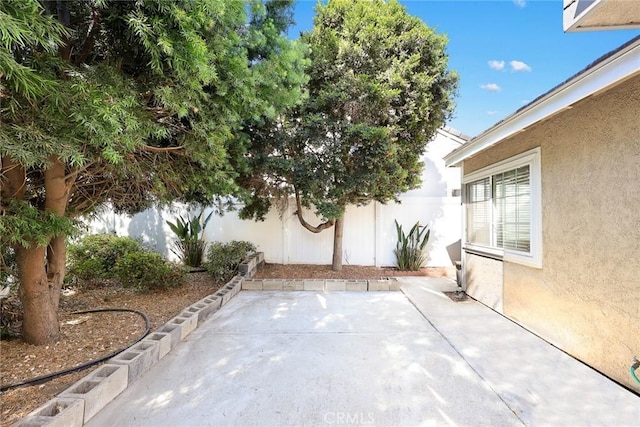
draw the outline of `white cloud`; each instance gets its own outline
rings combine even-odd
[[[487,83],[489,84],[484,84],[480,86],[481,88],[491,92],[497,92],[501,91],[501,89],[497,84],[493,83]]]
[[[487,111],[487,115],[492,116],[497,114],[497,111]]]
[[[504,69],[505,65],[505,61],[499,60],[489,60],[488,63],[490,68],[499,71]]]
[[[510,61],[510,63],[512,70],[513,71],[522,71],[529,72],[531,71],[531,67],[527,64],[521,61],[515,60]]]
[[[524,8],[526,5],[526,0],[512,0],[515,5],[521,8]]]

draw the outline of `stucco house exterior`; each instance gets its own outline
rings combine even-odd
[[[512,114],[445,157],[446,165],[461,167],[463,200],[463,282],[468,294],[520,324],[561,349],[636,392],[640,389],[628,373],[634,356],[640,356],[640,37],[637,37]]]

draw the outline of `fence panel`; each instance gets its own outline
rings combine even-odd
[[[344,265],[365,265],[388,266],[395,265],[394,249],[397,241],[394,220],[398,220],[406,232],[417,222],[430,226],[432,231],[427,250],[427,266],[451,266],[445,247],[461,239],[460,197],[405,197],[400,204],[390,203],[385,205],[374,203],[360,207],[351,206],[347,208],[344,219],[343,260]],[[245,240],[253,242],[265,255],[265,260],[270,263],[301,264],[331,264],[333,248],[333,227],[317,233],[310,232],[301,226],[295,214],[295,205],[286,209],[281,218],[276,211],[269,212],[264,222],[241,220],[235,211],[213,216],[205,232],[205,241],[218,241]],[[140,238],[147,244],[171,259],[176,258],[169,248],[175,239],[165,221],[174,221],[178,214],[187,215],[185,208],[171,209],[150,209],[132,217],[106,212],[90,223],[91,233],[108,232]],[[322,221],[309,210],[304,210],[304,218],[315,226]]]
[[[460,174],[459,168],[447,168],[442,158],[465,141],[449,128],[442,128],[427,146],[422,159],[424,166],[421,187],[403,194],[400,198],[401,204],[391,203],[384,205],[374,203],[361,207],[348,206],[344,217],[343,264],[362,265],[391,266],[395,264],[394,249],[397,241],[394,220],[398,220],[407,232],[416,222],[431,226],[431,237],[427,249],[427,266],[450,267],[451,262],[445,247],[459,240],[461,236]],[[295,203],[291,202],[281,216],[276,210],[272,210],[263,222],[246,221],[239,219],[235,211],[212,217],[205,234],[206,241],[218,241],[245,240],[253,242],[264,254],[266,262],[292,264],[298,263],[319,264],[331,264],[333,245],[333,229],[327,229],[315,235],[302,227],[295,215]],[[176,259],[169,249],[174,238],[165,220],[175,220],[178,213],[186,213],[184,206],[171,210],[150,209],[131,218],[106,211],[90,224],[90,232],[114,232],[120,235],[139,237],[149,245],[170,258]],[[308,223],[316,225],[321,222],[310,210],[304,210],[304,216]]]

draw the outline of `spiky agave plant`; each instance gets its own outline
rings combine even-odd
[[[167,221],[166,222],[178,239],[173,245],[172,252],[176,254],[185,265],[192,267],[201,267],[206,244],[204,240],[204,231],[208,223],[212,216],[213,210],[203,221],[202,219],[205,210],[201,210],[200,214],[190,219],[179,215],[175,222]]]
[[[401,225],[395,220],[397,235],[397,243],[394,252],[396,256],[398,269],[402,270],[417,271],[421,268],[426,259],[424,251],[429,239],[430,233],[430,229],[426,226],[421,226],[419,222],[415,224],[407,235],[403,230]]]

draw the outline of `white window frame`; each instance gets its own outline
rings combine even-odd
[[[538,147],[468,174],[463,177],[462,184],[464,194],[462,199],[466,207],[467,196],[466,192],[467,184],[476,181],[528,165],[530,173],[531,210],[530,222],[531,232],[529,253],[467,242],[467,230],[466,209],[463,210],[464,220],[464,249],[473,252],[536,268],[542,268],[542,234],[541,171],[540,148]],[[491,234],[494,235],[494,224],[491,220]],[[492,213],[494,197],[492,193]]]

